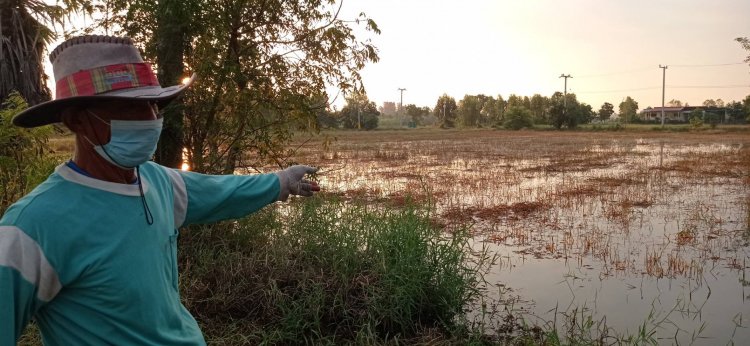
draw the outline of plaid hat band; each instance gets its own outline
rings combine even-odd
[[[60,122],[63,112],[70,107],[79,107],[116,100],[153,102],[162,108],[181,95],[196,78],[195,73],[185,82],[163,88],[159,83],[156,75],[151,65],[143,60],[139,50],[130,38],[124,37],[93,35],[72,37],[59,45],[50,54],[56,88],[56,99],[32,106],[15,115],[12,120],[14,125],[29,128]]]
[[[80,71],[64,77],[56,82],[56,99],[78,96],[91,96],[122,89],[128,89],[147,86],[160,86],[160,85],[149,63],[126,63],[104,66]]]

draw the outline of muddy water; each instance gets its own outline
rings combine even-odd
[[[641,326],[662,344],[742,344],[750,340],[750,173],[750,136],[743,134],[580,134],[514,133],[495,131],[481,131],[466,133],[427,133],[415,138],[406,133],[354,136],[340,140],[330,151],[301,153],[304,158],[317,157],[322,167],[321,184],[330,192],[389,203],[409,195],[421,202],[434,204],[440,222],[447,225],[469,225],[474,235],[474,247],[487,249],[499,259],[487,275],[487,297],[511,303],[516,315],[540,324],[556,321],[560,330],[565,330],[571,316],[590,318],[611,335],[637,335]]]

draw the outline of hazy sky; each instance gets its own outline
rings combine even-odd
[[[591,104],[597,111],[604,101],[616,106],[627,96],[634,98],[641,108],[661,105],[662,70],[659,65],[666,65],[666,101],[676,99],[698,106],[706,99],[740,100],[750,94],[750,66],[742,62],[750,53],[742,49],[735,37],[750,37],[750,0],[466,0],[462,1],[408,0],[344,0],[341,17],[352,18],[363,11],[376,22],[382,31],[380,35],[367,35],[379,49],[380,61],[367,66],[362,73],[369,98],[379,106],[385,101],[399,102],[399,88],[406,88],[403,94],[403,103],[434,107],[438,97],[445,93],[459,101],[466,94],[502,95],[505,99],[511,94],[530,96],[537,93],[547,96],[564,89],[563,73],[573,75],[568,81],[568,92],[577,93],[579,101]]]

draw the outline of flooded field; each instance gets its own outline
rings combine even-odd
[[[558,329],[565,330],[570,319],[592,319],[594,329],[608,330],[609,335],[651,334],[663,344],[744,344],[750,339],[750,137],[747,132],[714,134],[664,133],[511,132],[487,130],[465,131],[334,132],[338,138],[325,150],[311,142],[301,146],[295,160],[321,166],[320,181],[327,193],[401,206],[407,199],[434,206],[435,222],[447,226],[470,225],[476,249],[487,248],[497,261],[486,275],[488,300],[503,301],[516,316],[537,324],[557,323]]]

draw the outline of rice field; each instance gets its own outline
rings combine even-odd
[[[409,131],[337,132],[326,134],[331,142],[324,146],[316,139],[300,143],[293,160],[321,167],[317,178],[325,191],[342,197],[395,206],[411,201],[434,208],[433,222],[449,229],[469,225],[475,249],[487,249],[496,262],[484,276],[486,305],[505,310],[521,321],[562,330],[571,327],[570,320],[586,320],[603,335],[641,335],[664,344],[741,344],[750,340],[750,226],[750,136],[747,132],[683,133],[649,132],[618,132],[614,133],[474,130],[468,131],[413,130]],[[479,307],[468,314],[478,320],[488,318],[487,311]]]

